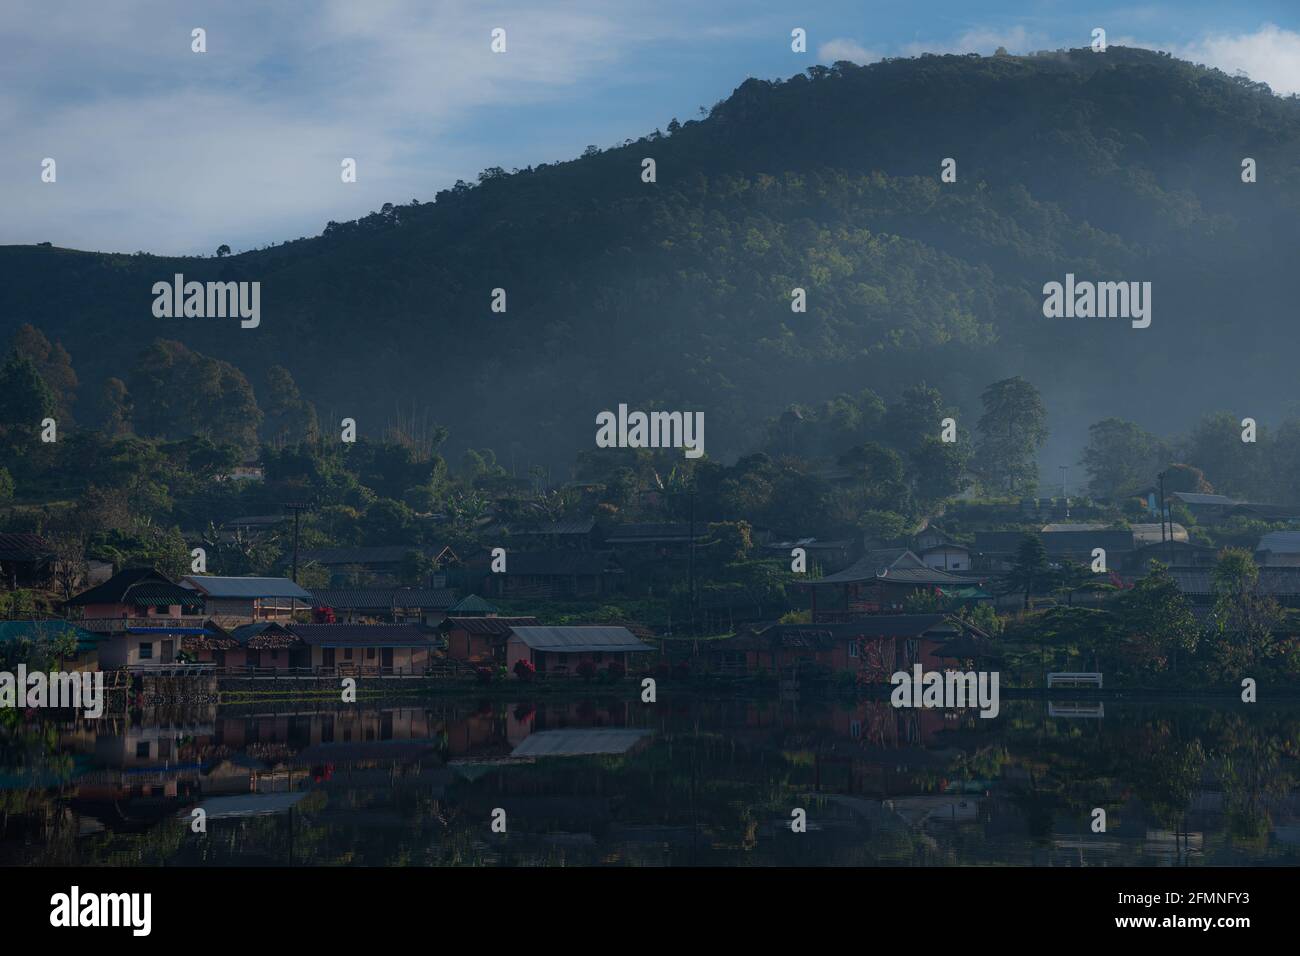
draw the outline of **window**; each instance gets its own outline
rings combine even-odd
[[[603,652],[595,652],[592,656],[593,662],[598,664],[603,662]]]
[[[353,658],[353,649],[350,647],[343,649],[343,659],[346,661],[351,661]]]
[[[855,720],[850,723],[850,733],[852,738],[859,738],[861,735],[861,725],[860,721]]]
[[[855,659],[859,657],[859,647],[857,641],[851,641],[848,646],[848,656]]]
[[[374,660],[376,656],[376,650],[373,646],[366,649],[366,660]]]
[[[137,758],[145,759],[149,758],[151,746],[148,741],[142,741],[137,743],[135,752]]]
[[[139,660],[148,660],[153,659],[153,642],[142,642],[139,646]]]

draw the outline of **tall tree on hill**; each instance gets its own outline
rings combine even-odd
[[[1089,441],[1083,453],[1082,462],[1089,476],[1089,491],[1094,496],[1113,500],[1121,495],[1134,493],[1152,482],[1157,472],[1167,459],[1168,452],[1161,440],[1133,423],[1112,417],[1093,424],[1089,429]]]
[[[256,448],[258,428],[263,416],[248,380],[234,365],[191,350],[180,342],[158,339],[141,355],[130,377],[129,387],[133,402],[135,428],[141,434],[168,438],[181,438],[193,435],[209,438],[215,443],[234,445],[247,453]]]
[[[976,426],[979,437],[975,458],[975,470],[988,490],[1008,494],[1031,494],[1037,486],[1036,454],[1047,439],[1046,411],[1038,390],[1030,382],[1018,376],[993,383],[986,388],[981,397],[984,411]]]
[[[31,360],[54,397],[55,403],[54,415],[61,425],[71,424],[72,418],[71,408],[76,399],[76,393],[79,383],[68,352],[60,343],[52,344],[40,330],[30,324],[24,324],[15,332],[11,344],[13,350]]]
[[[35,430],[40,428],[41,421],[55,412],[57,405],[54,395],[41,376],[36,366],[29,358],[14,350],[0,370],[0,429],[18,428]]]

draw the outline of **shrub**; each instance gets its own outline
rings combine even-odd
[[[535,666],[532,662],[525,659],[519,659],[514,666],[514,672],[517,678],[524,681],[530,681],[534,679],[536,675],[536,670]]]

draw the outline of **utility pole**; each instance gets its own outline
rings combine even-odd
[[[296,585],[298,581],[299,547],[300,513],[305,510],[310,510],[310,505],[299,502],[285,503],[284,507],[292,512],[294,517],[291,578]]]
[[[1065,508],[1065,517],[1070,517],[1069,505],[1069,501],[1067,493],[1067,483],[1068,465],[1060,465],[1061,475],[1061,484],[1062,492],[1061,494]]]
[[[1162,546],[1165,552],[1166,562],[1166,566],[1169,566],[1170,550],[1169,546],[1166,541],[1166,515],[1165,492],[1165,482],[1166,472],[1163,471],[1158,474],[1159,490],[1159,500]]]
[[[696,598],[695,575],[695,518],[696,488],[694,475],[692,476],[689,496],[690,502],[689,549],[689,581],[690,603],[690,620],[692,637],[697,637],[695,613]]]

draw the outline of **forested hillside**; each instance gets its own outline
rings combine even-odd
[[[389,206],[355,222],[329,224],[320,236],[226,257],[185,259],[87,253],[40,246],[0,248],[0,341],[28,322],[70,353],[80,382],[73,414],[83,423],[122,419],[139,434],[180,437],[211,426],[214,438],[253,443],[265,412],[291,437],[310,426],[304,398],[329,428],[350,415],[367,435],[399,423],[412,432],[444,425],[450,450],[491,447],[502,461],[561,466],[593,441],[595,414],[618,405],[705,411],[708,454],[726,458],[758,448],[782,409],[869,390],[892,400],[911,382],[928,381],[973,424],[981,389],[994,380],[1019,374],[1039,388],[1047,405],[1054,439],[1078,455],[1088,424],[1113,415],[1169,432],[1218,407],[1272,422],[1288,410],[1289,354],[1272,345],[1294,322],[1291,283],[1300,211],[1300,104],[1253,83],[1148,52],[1114,48],[1022,57],[945,56],[818,68],[779,83],[750,79],[703,117],[564,163],[510,172],[495,168],[428,201]],[[1153,324],[1139,331],[1123,320],[1043,318],[1041,286],[1068,273],[1100,280],[1151,281]],[[243,330],[236,319],[154,318],[152,284],[178,273],[191,280],[261,281],[261,326]],[[1241,182],[1242,158],[1256,159],[1259,182]],[[957,182],[940,183],[940,162],[957,160]],[[807,312],[791,312],[791,289],[807,290]],[[504,315],[489,309],[495,288],[508,292]],[[641,181],[645,157],[656,160],[657,182]]]

